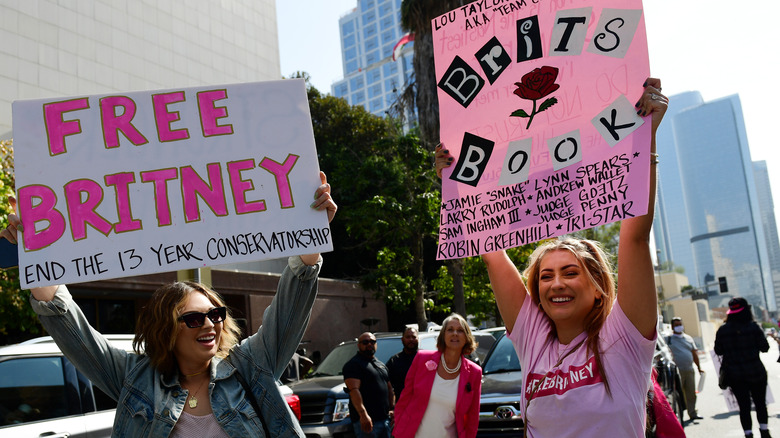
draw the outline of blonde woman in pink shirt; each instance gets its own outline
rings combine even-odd
[[[569,238],[560,239],[543,244],[534,251],[522,276],[504,251],[483,255],[500,312],[521,362],[525,395],[521,407],[528,437],[644,437],[645,403],[650,380],[656,333],[657,303],[649,241],[655,201],[656,181],[656,131],[667,109],[668,100],[661,92],[661,81],[650,77],[643,86],[645,90],[636,105],[639,116],[650,116],[652,130],[650,164],[650,180],[648,214],[623,220],[620,231],[617,285],[617,295],[611,264],[598,242]],[[436,168],[439,173],[453,162],[449,152],[440,147],[436,150]]]

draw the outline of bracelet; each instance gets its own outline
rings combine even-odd
[[[651,153],[651,165],[654,165],[659,163],[659,154],[655,153]]]

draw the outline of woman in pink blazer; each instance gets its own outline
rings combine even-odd
[[[476,349],[476,342],[464,318],[455,313],[444,320],[442,329],[437,340],[438,351],[418,351],[406,377],[404,390],[395,407],[395,425],[392,433],[395,438],[423,437],[428,438],[474,438],[478,429],[482,371],[480,367],[465,357]]]

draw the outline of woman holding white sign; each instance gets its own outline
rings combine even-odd
[[[131,354],[115,348],[90,326],[64,285],[32,289],[31,303],[41,322],[71,362],[94,383],[118,402],[112,437],[160,436],[260,437],[305,436],[278,389],[275,382],[285,370],[305,331],[317,290],[317,278],[322,261],[319,254],[291,257],[279,281],[277,292],[264,314],[263,325],[257,333],[237,345],[238,327],[218,294],[200,283],[178,282],[160,287],[139,316],[133,345],[138,354]],[[334,217],[337,207],[330,194],[330,186],[321,171],[321,185],[317,188],[312,208],[327,212],[329,221]],[[9,215],[9,225],[0,234],[15,244],[20,222],[16,215]]]
[[[522,410],[528,437],[644,436],[645,407],[656,337],[657,305],[649,243],[649,236],[653,220],[656,186],[656,131],[667,109],[668,100],[661,92],[661,80],[650,78],[643,84],[644,90],[636,106],[638,115],[651,117],[650,177],[648,213],[643,216],[623,219],[620,230],[617,289],[608,257],[597,242],[570,238],[559,239],[542,244],[534,251],[522,276],[504,251],[483,254],[499,310],[522,364],[525,395]],[[437,146],[435,163],[438,175],[454,161],[448,152]]]

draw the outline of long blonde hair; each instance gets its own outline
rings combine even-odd
[[[202,284],[193,282],[175,282],[164,285],[156,290],[140,315],[137,321],[133,346],[134,350],[139,354],[146,354],[150,359],[151,365],[167,376],[172,375],[177,366],[173,351],[177,337],[182,328],[178,321],[178,316],[186,304],[190,294],[201,293],[216,307],[225,306],[225,302],[219,294]],[[240,328],[236,322],[228,312],[221,331],[218,349],[216,356],[222,358],[226,357],[230,349],[238,343]]]
[[[570,252],[584,269],[588,279],[595,287],[600,294],[593,307],[586,316],[584,323],[584,328],[587,335],[586,344],[586,352],[593,352],[600,373],[603,377],[607,393],[611,395],[610,387],[601,360],[601,352],[599,348],[599,332],[611,311],[616,297],[616,290],[612,264],[608,256],[598,242],[590,240],[567,237],[551,241],[536,248],[529,258],[529,262],[523,273],[531,299],[547,316],[542,306],[539,294],[539,278],[542,258],[549,253],[561,250]],[[557,331],[554,323],[551,322],[550,338],[557,337]]]

